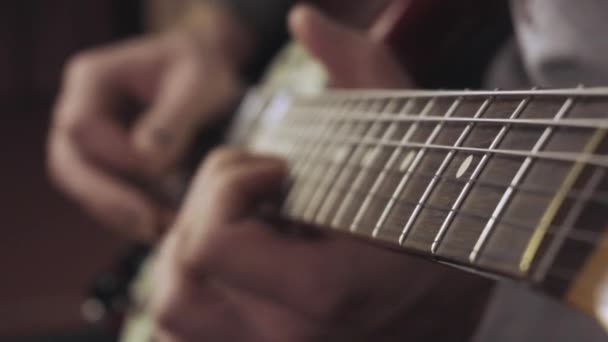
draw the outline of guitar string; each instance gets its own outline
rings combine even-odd
[[[598,196],[593,196],[595,197],[591,199],[594,200],[604,202],[606,200]],[[571,194],[567,197],[577,199],[577,195],[575,194]],[[523,187],[518,187],[519,190],[524,190],[524,189]],[[374,168],[368,168],[368,170],[374,170]],[[349,165],[351,166],[355,166],[359,167],[359,165]],[[359,141],[362,139],[353,138],[353,139],[357,139]],[[483,150],[490,151],[492,150],[486,149]],[[475,181],[479,184],[480,184],[480,181]],[[525,190],[531,191],[531,189],[525,189]],[[377,171],[380,171],[382,169],[377,169]],[[496,185],[494,184],[489,184],[492,185]],[[347,165],[349,164],[348,162]]]
[[[544,128],[552,126],[568,128],[582,128],[598,129],[608,128],[608,120],[601,118],[575,118],[567,117],[556,120],[552,119],[538,118],[491,118],[483,117],[475,118],[456,115],[451,117],[427,115],[428,116],[421,116],[417,114],[405,113],[401,112],[387,113],[369,111],[349,110],[349,114],[338,117],[330,117],[324,120],[325,122],[342,121],[374,121],[395,123],[398,122],[430,122],[443,123],[447,122],[460,123],[480,123],[510,125],[540,126]],[[296,103],[289,109],[295,114],[319,110],[321,108],[326,108],[323,103],[318,106],[300,105]],[[479,105],[473,105],[468,112],[473,113],[478,109]],[[389,101],[391,100],[381,98],[374,101]],[[344,110],[343,106],[337,106]]]
[[[343,162],[346,167],[360,167],[367,170],[371,171],[380,172],[384,170],[391,172],[396,172],[396,170],[391,170],[384,167],[368,166],[363,166],[359,163],[355,163],[349,161]],[[545,189],[541,187],[537,187],[534,189],[529,189],[530,191],[534,190],[538,193],[545,194],[553,194],[554,190],[553,188],[549,188]],[[320,158],[313,158],[310,160],[316,160],[323,163],[336,163],[336,161],[330,157],[324,156]],[[490,181],[486,181],[485,185],[505,186],[509,186],[506,184],[494,183]],[[596,196],[598,201],[605,202],[606,200],[599,196]],[[395,146],[374,146],[373,147],[392,148]],[[388,149],[382,152],[391,152]],[[419,171],[415,171],[415,175],[419,173]],[[359,138],[355,137],[353,139],[357,140]],[[404,155],[407,151],[406,149],[403,153]],[[460,180],[454,179],[455,182]],[[543,161],[540,157],[539,160]],[[293,136],[288,136],[291,138]],[[462,181],[463,183],[466,181]]]
[[[608,120],[601,118],[576,118],[568,117],[559,119],[531,118],[493,118],[481,117],[475,118],[456,115],[450,117],[429,115],[423,116],[396,111],[391,113],[369,111],[363,111],[356,109],[346,109],[350,114],[331,117],[322,119],[324,123],[330,123],[336,121],[359,121],[382,122],[396,123],[401,122],[430,122],[443,123],[447,122],[462,123],[478,123],[512,125],[541,126],[543,128],[554,126],[568,128],[580,128],[599,129],[608,128]],[[305,117],[308,115],[301,115],[301,113],[307,114],[312,111],[317,111],[321,109],[327,111],[329,106],[322,102],[319,106],[301,105],[296,102],[291,106],[290,111],[292,118],[296,113],[296,116]],[[468,112],[474,113],[481,105],[473,105]],[[346,105],[337,105],[336,107],[340,112],[344,112]],[[379,98],[374,101],[391,101],[391,99]]]
[[[570,235],[576,234],[580,236],[581,234],[582,233],[589,233],[586,231],[582,232],[572,232]],[[397,225],[395,230],[399,232],[401,231],[402,227],[402,225]],[[517,228],[527,230],[531,230],[527,227],[521,226],[517,227],[514,228]],[[586,237],[586,242],[594,243],[594,241],[589,241],[590,237]],[[344,188],[343,191],[352,191],[352,189],[350,188]],[[578,240],[582,240],[584,241],[585,239],[578,237],[573,237]],[[410,202],[410,206],[414,207],[415,203],[411,202]],[[486,220],[489,218],[481,216],[482,220]],[[552,231],[547,235],[552,235],[555,233]],[[492,255],[494,253],[485,253],[488,255]],[[505,220],[502,221],[505,223],[509,223],[513,225]],[[401,221],[405,222],[405,218],[404,220],[403,216]],[[448,211],[448,209],[442,208],[446,211]],[[465,213],[463,212],[465,211],[461,210],[459,211]],[[576,226],[574,229],[577,230]],[[470,250],[465,250],[470,252]],[[571,238],[573,238],[572,235]],[[429,243],[430,245],[430,240]]]
[[[381,200],[387,201],[392,197],[379,194],[371,194],[367,191],[345,186],[336,186],[336,191],[349,192],[357,193],[359,196],[370,195]],[[578,240],[593,243],[592,239],[598,236],[589,236],[588,230],[582,230],[578,232],[579,228],[573,227],[573,234],[578,233]],[[503,218],[501,223],[529,232],[534,231],[533,227],[524,226],[507,220]],[[456,212],[466,215],[477,218],[484,221],[488,221],[489,217],[467,211],[463,209],[460,209]],[[497,188],[505,188],[508,186],[489,182],[484,182],[477,180],[472,181],[476,183]],[[426,203],[426,207],[446,212],[450,212],[451,208],[438,206]],[[314,182],[307,181],[306,187],[315,187],[323,185],[323,180]],[[605,204],[608,199],[597,196],[594,198],[584,199],[589,202],[595,200]],[[384,231],[400,231],[402,227],[400,225],[392,227],[388,226],[383,228]],[[523,192],[535,192],[534,189],[529,189],[523,185],[515,188]],[[401,204],[408,204],[413,207],[416,203],[403,199],[399,199]],[[567,196],[572,199],[580,200],[578,193],[572,193]],[[407,216],[392,215],[393,219],[404,221]],[[432,175],[419,174],[420,177],[431,179]],[[551,193],[543,192],[547,197],[551,197]],[[446,180],[453,180],[446,177],[440,177]],[[301,178],[301,182],[308,179]],[[584,238],[580,234],[586,234]],[[399,173],[398,177],[403,176]]]
[[[579,128],[583,126],[586,128],[592,128],[587,126],[592,123],[596,124],[601,120],[592,120],[580,121],[576,121],[564,122],[558,124],[561,126],[566,126],[570,123],[570,126]],[[572,160],[573,153],[568,153],[566,160],[561,161],[579,161],[587,162],[589,165],[593,162],[597,162],[597,160],[593,160],[591,163],[586,160],[597,157],[596,155],[586,155],[581,157],[579,152],[577,159]],[[539,120],[524,122],[509,122],[498,120],[486,120],[482,122],[495,123],[517,124],[521,123],[523,124],[540,125],[546,123]],[[498,150],[483,149],[479,149],[480,152],[487,153],[503,152],[504,150],[496,149]],[[555,156],[545,155],[539,155],[537,154],[532,156],[539,159],[543,159],[547,157],[551,157],[556,158],[557,154]],[[439,149],[444,148],[442,149],[456,150],[450,146],[445,146],[439,145],[434,147]],[[507,150],[507,152],[525,153],[525,151]],[[365,142],[362,143],[372,144],[372,145],[376,143],[376,141],[371,141]],[[470,122],[472,120],[464,119],[466,122]],[[522,154],[522,156],[527,156],[530,154]],[[361,143],[361,141],[356,141],[356,143]],[[420,145],[420,147],[429,147]],[[347,139],[345,142],[350,143]],[[562,153],[562,157],[564,156],[564,153]],[[569,156],[570,160],[567,160]],[[563,158],[557,158],[562,160]],[[605,166],[600,164],[599,166]],[[593,128],[598,128],[594,126]],[[351,191],[353,189],[348,189]]]
[[[373,148],[382,147],[388,147],[386,146],[376,146]],[[352,139],[357,139],[357,141],[361,141],[361,139],[359,138],[354,138]],[[452,149],[450,145],[450,150],[454,150],[453,147]],[[355,142],[353,141],[352,141],[353,143]],[[373,142],[370,143],[373,144]],[[445,146],[446,148],[448,147],[446,146]],[[485,150],[488,151],[488,149]],[[584,157],[583,158],[584,160]]]
[[[416,170],[411,173],[415,177],[424,179],[425,178],[431,179],[434,177],[447,182],[462,184],[463,186],[469,181],[479,185],[499,189],[503,191],[510,186],[507,182],[503,184],[489,180],[482,180],[476,179],[472,180],[466,179],[458,179],[443,175],[437,175]],[[347,161],[340,163],[345,167],[354,168],[358,168],[362,171],[371,171],[379,173],[385,171],[389,176],[398,177],[403,177],[405,173],[394,169],[389,169],[381,167],[369,166],[364,166],[359,163]],[[554,188],[545,188],[529,184],[512,186],[514,189],[532,194],[541,195],[552,196],[556,193]],[[600,192],[591,196],[591,201],[603,204],[608,205],[608,192]],[[338,164],[334,159],[327,157],[323,157],[308,161],[309,163],[313,162],[319,165],[325,165]],[[575,190],[566,195],[568,199],[579,200],[581,196],[579,192]],[[315,185],[320,185],[320,182],[316,182]]]
[[[424,206],[429,209],[445,212],[455,211],[460,214],[483,221],[487,221],[490,217],[485,215],[462,209],[462,208],[454,210],[448,207],[425,203]],[[377,193],[372,193],[359,189],[354,189],[346,185],[342,186],[336,185],[335,190],[343,192],[351,192],[360,196],[370,195],[378,200],[387,201],[391,199],[391,196],[388,196]],[[602,235],[600,234],[596,234],[586,229],[574,227],[574,229],[580,233],[577,241],[592,243],[594,243],[593,239]],[[500,222],[513,228],[526,232],[534,232],[534,227],[524,225],[502,218]],[[380,229],[386,232],[387,231],[391,231],[396,232],[401,230],[402,225],[395,225],[393,226],[384,226]],[[398,198],[399,203],[413,208],[419,203],[410,201],[404,198]],[[405,222],[408,216],[406,215],[401,215],[397,213],[387,222],[397,221],[401,221]],[[307,186],[315,186],[322,185],[319,183],[312,183]]]
[[[603,236],[602,234],[573,226],[565,237],[566,240],[581,242],[595,246],[599,243],[596,238]],[[380,240],[383,236],[396,246],[400,246],[407,249],[407,247],[399,244],[398,238],[405,223],[407,216],[401,216],[401,220],[403,224],[391,226],[384,226],[380,231]],[[506,253],[499,253],[495,252],[491,249],[486,249],[482,254],[482,258],[487,258],[496,261],[504,261],[513,263],[515,265],[519,263],[519,258],[514,259],[509,257],[505,257]],[[501,217],[499,222],[510,229],[514,229],[530,233],[534,231],[533,227],[510,222]],[[454,251],[460,251],[464,252],[460,261],[464,261],[466,265],[477,266],[468,262],[468,256],[473,247],[468,248],[455,244],[451,244],[450,249]],[[456,209],[457,213],[487,221],[488,218],[479,214],[469,213],[461,209]],[[546,233],[547,236],[551,237],[558,234],[557,229],[564,228],[559,225],[550,225]],[[428,253],[430,254],[430,247],[433,241],[413,238],[409,237],[409,241],[420,243],[425,243],[429,246]],[[349,233],[349,229],[335,225],[327,224],[326,228],[341,230]],[[372,234],[364,231],[358,230],[356,234],[365,236],[371,238]],[[448,211],[451,209],[429,206],[425,206],[430,209]],[[353,191],[346,187],[336,187],[346,191]],[[372,193],[372,196],[386,199],[389,197],[378,196]],[[407,202],[413,209],[415,202]],[[399,219],[393,218],[386,222],[393,222]],[[386,234],[391,231],[396,234],[390,235]],[[442,253],[436,256],[443,257]],[[402,203],[407,201],[400,201]]]
[[[592,237],[588,236],[593,234],[586,230],[581,230],[577,227],[573,227],[567,237],[568,239],[586,242],[592,244],[596,244]],[[533,227],[524,226],[516,224],[502,218],[500,222],[513,228],[523,230],[529,232],[534,231]],[[488,220],[489,218],[482,215],[468,213],[464,210],[460,209],[456,211],[470,216],[474,216],[482,220]],[[336,189],[337,191],[352,192],[359,192],[361,195],[369,193],[363,192],[357,189],[343,187],[340,189]],[[402,228],[401,225],[392,226],[383,227],[383,231],[395,231],[400,232]],[[376,194],[372,194],[372,196],[383,199],[389,199],[389,197]],[[496,253],[486,252],[484,256],[490,257]],[[514,261],[511,259],[502,258],[502,255],[496,255],[500,259],[505,259],[505,261]],[[436,207],[434,209],[439,209],[447,212],[451,209]],[[552,230],[551,229],[547,235],[553,235],[557,233]],[[551,226],[551,228],[560,228],[560,226]],[[404,216],[402,216],[400,220],[404,222]],[[411,207],[416,203],[410,202]],[[522,186],[519,190],[525,190]],[[470,250],[462,248],[462,250],[470,251]],[[426,207],[432,208],[431,204]],[[431,179],[431,176],[425,176]],[[491,184],[495,186],[497,184]],[[570,197],[576,197],[571,195]],[[397,221],[399,218],[397,215]],[[426,241],[430,243],[432,241]]]
[[[402,147],[405,145],[403,144],[389,146],[377,144],[377,142],[386,141],[384,140],[377,140],[371,139],[374,141],[369,141],[369,144],[374,145],[373,148],[382,147]],[[476,148],[475,152],[486,153],[492,153],[496,152],[499,153],[506,150],[496,149],[490,149]],[[350,137],[352,138],[344,137],[344,142],[349,144],[361,142],[363,139],[359,137]],[[444,145],[435,145],[434,148],[447,149],[453,151],[456,149],[452,146]],[[596,155],[592,155],[580,157],[581,154],[571,153],[580,156],[574,160],[579,161],[576,159],[585,159],[589,158],[596,157]],[[525,151],[521,150],[508,150],[511,151],[516,151],[522,153],[522,156],[527,156],[530,154],[525,154]],[[538,154],[538,153],[534,155],[539,159],[543,159],[544,156]],[[427,147],[429,144],[417,144],[421,148]],[[296,130],[299,130],[301,134],[302,127],[296,127]],[[339,142],[339,140],[334,139],[333,143]],[[283,130],[282,134],[287,133]],[[564,160],[567,161],[573,161],[571,160]],[[345,136],[339,137],[341,138]]]
[[[426,149],[452,151],[460,151],[479,154],[484,154],[488,153],[498,155],[521,157],[530,157],[541,160],[550,160],[575,163],[580,162],[608,168],[608,155],[603,155],[572,152],[542,151],[534,152],[523,150],[495,148],[485,148],[465,146],[456,147],[448,145],[420,143],[416,142],[401,142],[393,140],[387,140],[336,135],[332,138],[327,139],[330,142],[334,142],[348,144],[354,144],[367,145],[371,147],[392,147]]]
[[[468,99],[482,99],[493,97],[500,99],[522,99],[528,97],[547,99],[553,99],[557,97],[591,98],[589,99],[608,96],[608,87],[594,87],[586,88],[581,86],[576,88],[548,89],[514,90],[438,90],[386,89],[325,89],[323,93],[309,94],[294,92],[291,95],[293,99],[303,103],[312,103],[314,104],[332,100],[345,101],[362,100],[369,101],[377,99],[388,98],[394,100],[427,99],[438,98],[449,98],[462,97]],[[258,86],[250,87],[250,91],[261,97],[270,98],[276,95],[277,89],[273,87]]]
[[[358,111],[350,111],[349,115],[341,118],[329,118],[326,122],[342,122],[346,121],[363,122],[386,122],[391,123],[412,122],[451,123],[477,123],[506,125],[539,126],[543,128],[550,127],[589,129],[604,129],[608,128],[608,119],[596,118],[564,118],[556,120],[538,118],[486,118],[482,117],[476,118],[461,116],[443,117],[445,116],[421,116],[414,114],[386,113],[374,112],[368,111],[364,112]],[[300,111],[305,112],[310,112],[310,109],[306,109],[294,107],[292,111],[296,112]]]
[[[540,97],[544,98],[561,97],[587,97],[608,96],[608,87],[578,87],[576,88],[554,89],[509,90],[427,90],[371,89],[330,89],[326,90],[321,94],[296,94],[298,98],[304,101],[314,101],[332,99],[370,99],[387,97],[395,99],[426,98],[447,98],[460,97],[469,98],[500,97],[506,98],[515,97]],[[264,94],[272,95],[273,91],[271,89]]]

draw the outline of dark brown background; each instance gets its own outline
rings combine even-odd
[[[66,58],[79,49],[113,40],[138,31],[138,1],[124,0],[56,0],[52,1],[32,0],[2,0],[0,4],[0,152],[1,160],[0,181],[0,341],[11,340],[18,336],[31,336],[85,328],[80,318],[79,306],[93,276],[108,266],[125,243],[116,236],[98,227],[73,205],[52,188],[45,174],[44,155],[46,134],[50,108]]]

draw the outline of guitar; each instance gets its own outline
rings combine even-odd
[[[228,136],[228,142],[252,151],[281,155],[290,162],[292,179],[280,214],[291,220],[358,237],[380,245],[429,258],[437,262],[499,279],[507,278],[526,283],[583,311],[604,325],[608,320],[602,309],[607,273],[603,265],[608,257],[604,235],[606,223],[601,211],[608,205],[606,170],[606,130],[608,126],[608,88],[516,91],[425,91],[335,90],[312,94],[282,90],[286,76],[280,75],[250,92],[242,104]],[[296,70],[317,70],[314,65]]]

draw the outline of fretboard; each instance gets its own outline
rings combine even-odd
[[[253,151],[280,155],[290,162],[291,180],[281,214],[290,219],[355,234],[445,262],[484,272],[540,281],[551,277],[568,279],[596,242],[605,227],[587,218],[608,206],[605,171],[608,166],[605,137],[608,126],[608,89],[590,89],[468,92],[398,91],[332,91],[316,96],[299,96],[262,90],[252,91],[243,104],[231,140]]]

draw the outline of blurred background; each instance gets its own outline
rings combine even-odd
[[[130,36],[141,32],[145,21],[140,10],[141,0],[57,0],[51,1],[29,0],[2,0],[0,4],[0,104],[2,119],[0,126],[0,154],[2,158],[0,183],[0,341],[68,341],[77,340],[96,341],[80,314],[80,306],[95,276],[112,265],[116,257],[124,251],[126,242],[97,225],[52,187],[45,173],[45,141],[52,103],[58,87],[62,68],[67,58],[78,50]]]

